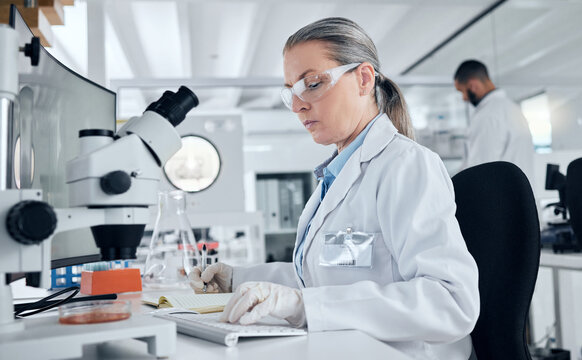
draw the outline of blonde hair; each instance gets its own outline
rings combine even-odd
[[[338,17],[331,17],[319,20],[303,27],[289,37],[283,49],[283,54],[296,45],[310,41],[322,41],[327,45],[330,58],[341,65],[353,63],[369,62],[374,68],[376,75],[374,94],[375,101],[380,111],[387,114],[398,131],[409,138],[414,140],[414,132],[406,102],[398,86],[391,80],[380,73],[380,64],[378,59],[377,50],[373,42],[366,32],[357,24],[349,19]]]

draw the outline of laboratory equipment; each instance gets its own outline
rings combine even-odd
[[[17,143],[7,147],[15,153],[7,161],[7,188],[43,189],[43,201],[56,208],[65,208],[69,206],[69,195],[65,178],[67,161],[78,155],[81,140],[78,136],[80,129],[98,129],[115,130],[116,99],[115,93],[73,72],[41,46],[37,46],[35,54],[38,65],[32,66],[30,58],[23,56],[17,58],[18,89],[13,108],[14,119],[12,132],[8,134]],[[89,227],[57,233],[51,240],[51,268],[57,268],[100,260],[99,250],[95,244]],[[30,43],[33,35],[21,17],[15,15],[13,24],[20,44]]]
[[[83,294],[91,295],[112,294],[131,292],[142,292],[142,283],[140,269],[136,268],[125,268],[111,269],[107,269],[83,270],[81,274],[80,291]]]
[[[149,343],[148,349],[159,356],[167,356],[174,351],[175,341],[174,324],[137,316],[111,326],[86,327],[69,330],[57,323],[53,317],[21,320],[14,320],[11,289],[6,282],[6,274],[22,272],[38,273],[36,286],[49,287],[49,277],[51,241],[53,234],[73,229],[90,227],[103,260],[135,257],[135,249],[141,238],[145,225],[149,220],[148,206],[155,204],[157,189],[161,174],[160,168],[181,146],[180,138],[174,127],[182,121],[189,110],[198,105],[197,97],[188,89],[182,86],[176,93],[167,90],[159,100],[149,105],[142,116],[130,119],[114,136],[109,129],[89,129],[80,132],[81,153],[66,164],[66,171],[59,180],[66,181],[69,196],[68,201],[70,208],[56,208],[42,200],[43,189],[22,185],[30,180],[27,172],[20,180],[20,189],[9,188],[12,171],[7,164],[11,164],[15,110],[19,104],[16,100],[19,93],[18,72],[19,50],[23,44],[13,27],[0,25],[0,130],[0,222],[0,280],[0,353],[11,358],[57,358],[82,356],[82,345],[122,338],[139,338]],[[43,50],[34,38],[24,49],[26,55],[31,57],[33,66],[40,57],[38,52]],[[21,20],[15,7],[11,5],[11,24]],[[37,153],[45,150],[37,147]]]
[[[571,360],[570,351],[562,349],[551,348],[536,348],[530,349],[532,360]]]
[[[222,213],[189,213],[189,220],[194,230],[195,234],[199,234],[199,250],[201,250],[201,242],[205,239],[210,240],[205,242],[208,250],[207,259],[208,265],[214,264],[219,260],[233,266],[245,266],[265,263],[265,239],[263,229],[263,218],[261,212],[226,212]]]
[[[168,180],[173,187],[190,192],[198,192],[206,189],[214,184],[220,174],[221,162],[219,152],[211,142],[201,136],[193,135],[187,135],[182,137],[182,148],[165,164],[164,171]]]
[[[551,248],[555,252],[578,252],[582,251],[582,244],[574,232],[570,222],[567,200],[568,195],[566,190],[567,176],[559,172],[559,165],[555,164],[547,164],[546,169],[545,190],[557,190],[559,195],[559,201],[548,204],[544,208],[553,209],[554,214],[562,216],[560,221],[549,221],[546,226],[541,232],[541,242],[543,247]]]
[[[59,323],[70,325],[89,324],[120,321],[127,319],[131,316],[131,302],[127,300],[94,300],[96,301],[76,302],[59,306]]]
[[[158,192],[158,210],[148,254],[146,259],[143,277],[144,286],[161,288],[166,287],[181,287],[188,288],[188,277],[194,265],[194,261],[198,259],[198,254],[196,240],[186,212],[186,193],[180,190]]]
[[[16,312],[26,311],[34,309],[39,309],[46,306],[53,305],[58,306],[58,303],[62,300],[45,300],[33,302],[15,304],[14,308]],[[104,300],[113,300],[117,299],[117,294],[105,294],[103,295],[99,295],[79,297],[73,297],[66,303],[73,303],[81,301]]]
[[[566,186],[567,192],[567,205],[569,212],[571,226],[576,237],[580,240],[582,240],[582,157],[574,160],[568,165]]]
[[[175,128],[182,138],[183,148],[173,156],[164,167],[164,175],[160,183],[160,190],[170,190],[179,189],[187,192],[188,214],[201,214],[216,213],[218,217],[227,212],[245,212],[244,170],[243,133],[242,114],[218,115],[198,114],[194,113]]]

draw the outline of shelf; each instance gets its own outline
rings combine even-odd
[[[296,228],[292,228],[288,229],[283,229],[269,230],[265,230],[265,235],[271,235],[288,234],[292,234],[296,233]]]

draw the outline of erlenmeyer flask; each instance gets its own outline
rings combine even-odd
[[[198,260],[198,251],[196,251],[196,241],[186,213],[186,194],[179,190],[159,192],[158,211],[143,275],[144,286],[159,288],[170,287],[188,287],[188,276],[193,267],[194,259]]]

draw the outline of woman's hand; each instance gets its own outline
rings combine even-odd
[[[306,318],[302,294],[300,290],[268,282],[247,282],[242,284],[237,288],[232,297],[227,304],[220,320],[232,323],[239,322],[244,325],[255,323],[264,317],[270,315],[277,318],[284,319],[296,327],[302,327],[306,325]]]
[[[228,293],[232,292],[232,280],[233,268],[230,266],[220,262],[211,265],[206,268],[204,272],[201,272],[201,267],[195,267],[189,275],[190,285],[196,293],[204,293],[203,289],[206,282],[207,285],[206,293]]]

